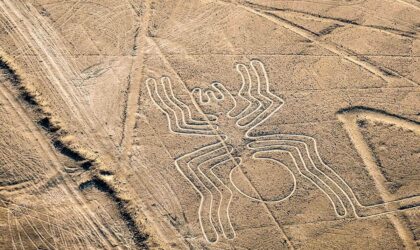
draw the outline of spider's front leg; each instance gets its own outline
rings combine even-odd
[[[228,116],[229,113],[237,107],[237,101],[226,87],[222,83],[218,82],[213,82],[208,88],[202,89],[197,87],[192,90],[196,106],[201,109],[208,119],[217,123],[221,116]]]
[[[246,103],[246,106],[242,108],[235,111],[230,112],[229,115],[231,118],[235,118],[238,122],[236,124],[240,127],[242,127],[244,122],[242,121],[244,119],[246,123],[247,117],[253,116],[251,115],[257,113],[263,108],[263,104],[262,99],[257,96],[253,95],[256,86],[253,86],[253,80],[251,79],[251,75],[248,68],[245,64],[240,63],[236,65],[236,70],[240,76],[242,82],[241,87],[238,93],[238,100]]]
[[[159,83],[153,78],[149,78],[146,80],[146,84],[150,98],[153,102],[167,117],[169,128],[173,133],[196,135],[213,135],[215,134],[212,129],[212,124],[192,118],[191,111],[188,106],[177,98],[173,92],[172,85],[169,77],[162,77]]]
[[[244,64],[237,64],[236,68],[242,80],[242,86],[239,92],[238,96],[243,99],[248,101],[249,105],[233,118],[237,119],[236,125],[241,128],[247,129],[247,137],[251,130],[266,120],[283,105],[284,101],[278,96],[272,93],[270,89],[270,85],[267,73],[264,64],[258,60],[251,60],[249,67]]]
[[[162,80],[163,80],[167,83],[163,86],[167,86],[170,99],[179,107],[184,117],[186,112],[188,116],[185,118],[186,124],[197,125],[204,125],[206,128],[211,129],[211,128],[207,122],[207,121],[203,120],[203,116],[198,118],[193,117],[191,110],[185,103],[178,98],[176,96],[173,90],[173,85],[170,78],[168,77],[163,77]]]

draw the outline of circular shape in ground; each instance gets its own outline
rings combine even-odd
[[[230,180],[235,188],[243,195],[253,200],[268,203],[285,201],[296,191],[296,178],[289,168],[280,162],[274,159],[264,158],[250,158],[244,160],[241,164],[233,169],[230,174]]]

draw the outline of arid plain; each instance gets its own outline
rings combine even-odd
[[[419,249],[420,243],[420,2],[415,0],[127,0],[0,0],[0,249]]]

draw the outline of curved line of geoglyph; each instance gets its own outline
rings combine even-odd
[[[232,163],[232,159],[228,159],[228,160],[223,161],[216,164],[209,169],[211,174],[212,174],[217,181],[212,184],[217,185],[214,183],[218,182],[220,184],[220,188],[217,188],[221,195],[218,210],[218,218],[220,225],[223,225],[222,222],[220,212],[222,210],[222,206],[224,198],[223,199],[224,196],[222,191],[226,190],[230,193],[228,194],[229,198],[226,205],[225,211],[226,219],[228,224],[227,228],[231,231],[233,235],[231,236],[227,235],[226,231],[225,233],[225,228],[222,226],[222,230],[224,237],[228,239],[232,239],[236,237],[236,233],[232,224],[231,221],[229,213],[229,208],[233,197],[233,193],[232,190],[227,186],[232,183],[228,183],[226,184],[214,173],[213,169],[218,168],[224,165],[225,164]],[[241,159],[237,157],[233,159],[233,160],[240,164],[241,160]],[[232,165],[236,166],[236,163]]]
[[[304,159],[303,155],[310,160],[312,166],[322,177],[326,177],[327,180],[332,182],[335,184],[330,178],[317,168],[313,162],[306,144],[300,141],[292,140],[268,140],[267,145],[258,147],[253,146],[258,143],[262,141],[257,140],[250,143],[246,146],[250,149],[258,149],[262,151],[271,151],[269,150],[283,151],[288,153],[295,165],[298,170],[299,174],[312,183],[324,193],[330,201],[334,208],[335,212],[338,217],[343,217],[347,215],[346,207],[343,202],[338,195],[329,184],[328,184],[319,176],[309,169]],[[294,144],[303,144],[305,148],[305,154],[302,153],[302,149],[295,145]],[[300,169],[299,165],[303,166],[303,170]],[[298,158],[300,164],[295,159]],[[295,151],[297,155],[293,153]],[[255,157],[255,154],[252,155]]]
[[[225,101],[225,94],[229,96],[229,98],[233,103],[233,107],[225,114],[230,118],[236,119],[236,125],[242,129],[248,129],[247,136],[250,132],[250,131],[266,120],[280,108],[284,103],[283,99],[271,92],[267,73],[264,64],[259,60],[253,59],[250,63],[250,67],[257,82],[256,86],[253,86],[252,82],[251,73],[246,65],[240,63],[235,66],[236,70],[240,76],[242,81],[241,87],[237,95],[240,100],[247,103],[246,107],[241,109],[238,104],[238,100],[230,93],[222,83],[218,82],[214,82],[211,86],[211,88],[216,91],[208,90],[203,94],[200,88],[193,89],[193,94],[195,94],[197,103],[204,106],[209,104],[210,100],[221,101]],[[214,97],[210,97],[209,92],[213,96],[215,96],[215,91],[220,94],[221,98]],[[206,95],[207,96],[206,100],[202,97]],[[252,93],[254,90],[255,94]]]
[[[237,115],[230,117],[237,119],[236,125],[241,128],[246,128],[250,130],[269,118],[268,116],[264,117],[265,113],[271,114],[278,110],[284,102],[281,98],[271,92],[269,85],[270,85],[264,64],[258,60],[253,60],[249,63],[252,70],[257,81],[256,87],[253,86],[251,75],[248,68],[243,64],[239,64],[235,67],[242,80],[242,85],[247,87],[241,87],[238,96],[248,101],[250,105]],[[256,102],[257,107],[249,113],[245,112],[251,106],[253,102]],[[241,120],[245,120],[248,117],[252,117],[252,115],[256,116],[250,121],[241,125]],[[237,108],[237,103],[235,99],[233,99],[234,103],[234,109]],[[256,88],[256,94],[253,94],[253,88]],[[262,100],[266,100],[265,104]],[[267,102],[269,103],[267,107]]]
[[[275,111],[284,103],[281,99],[270,92],[267,74],[261,61],[253,60],[250,65],[258,79],[257,94],[263,98],[255,98],[252,94],[251,76],[246,66],[240,63],[236,66],[239,74],[241,72],[239,68],[243,67],[248,77],[247,82],[241,73],[243,81],[239,95],[249,103],[245,109],[252,108],[251,112],[244,115],[244,110],[235,116],[230,116],[231,118],[235,117],[238,121],[243,118],[249,117],[254,114],[257,113],[248,123],[241,125],[237,122],[238,127],[251,129],[270,117],[270,113],[264,117],[263,114],[273,106],[275,106],[275,99],[278,99],[278,104]],[[188,114],[191,114],[189,108],[174,95],[171,80],[167,77],[161,77],[161,85],[165,98],[162,98],[163,95],[159,93],[157,81],[153,78],[147,78],[146,84],[150,98],[159,109],[164,112],[167,118],[170,131],[176,133],[195,135],[208,135],[208,131],[194,130],[198,127],[191,127],[192,124],[188,124],[185,119],[185,114],[182,108],[186,109]],[[228,94],[234,102],[234,105],[228,113],[229,115],[235,109],[237,105],[236,101],[231,94],[221,83],[216,82],[212,84],[213,91],[205,91],[206,99],[204,99],[201,89],[196,88],[192,91],[199,95],[196,101],[201,105],[205,105],[212,100],[225,100],[224,92]],[[176,163],[177,168],[190,183],[199,194],[201,199],[199,210],[199,220],[205,239],[209,242],[214,242],[218,241],[218,236],[216,233],[216,239],[212,240],[208,238],[203,225],[202,209],[205,198],[204,192],[200,191],[200,187],[194,184],[192,180],[188,178],[186,173],[183,172],[177,160]],[[266,85],[263,90],[267,95],[275,98],[271,99],[265,96],[261,92],[261,85],[257,67],[260,67],[264,76]],[[207,176],[202,171],[201,173],[211,184],[221,196],[220,200],[223,200],[223,195],[217,187],[215,183]],[[212,199],[213,195],[210,189],[205,186],[198,176],[194,172],[194,176],[197,178],[210,194],[210,210],[212,206]],[[261,107],[265,106],[261,100],[262,99],[268,100],[269,104],[267,109],[260,111]],[[236,235],[231,224],[228,212],[227,210],[227,216],[231,230],[233,231],[233,237]],[[223,235],[227,238],[229,238],[226,234],[221,224]],[[194,152],[189,154],[197,153],[207,147],[204,147]],[[221,225],[220,212],[218,212],[218,221]],[[192,171],[188,161],[187,165],[190,171]],[[252,107],[252,103],[256,104],[257,108]],[[220,179],[212,172],[215,177],[222,183]],[[230,196],[227,209],[232,198]],[[210,222],[212,225],[211,214],[210,214]],[[174,110],[178,108],[179,114]],[[190,156],[188,153],[182,157]],[[212,226],[213,230],[216,230],[213,224]],[[230,195],[232,192],[228,187]],[[254,64],[260,64],[256,67]],[[215,135],[213,132],[209,135]],[[219,93],[216,96],[215,92]],[[260,118],[262,115],[263,119]]]
[[[182,119],[185,119],[185,116],[183,110],[186,110],[188,116],[186,124],[205,125],[206,128],[209,125],[204,121],[195,119],[192,115],[191,109],[183,102],[179,99],[178,99],[174,93],[171,80],[169,77],[164,77],[165,81],[169,82],[168,83],[167,86],[169,90],[170,94],[169,96],[172,98],[173,98],[173,102],[180,108],[184,118]]]
[[[221,148],[210,153],[214,153],[217,151],[222,151],[222,154],[213,155],[208,159],[203,162],[200,162],[197,168],[198,172],[200,173],[199,178],[201,182],[206,188],[206,189],[210,194],[210,205],[208,206],[209,212],[208,211],[209,216],[209,220],[211,224],[217,235],[220,233],[224,232],[223,228],[222,223],[216,223],[221,221],[221,218],[219,217],[220,213],[217,213],[215,216],[217,218],[217,222],[212,221],[214,217],[213,210],[213,203],[215,200],[213,197],[216,196],[212,193],[217,193],[221,196],[222,194],[220,190],[216,186],[212,180],[202,171],[202,167],[211,168],[216,165],[220,162],[223,162],[230,159],[230,152],[226,152],[225,148],[221,147]],[[220,204],[217,205],[218,201],[216,200],[216,205],[219,210]],[[222,197],[220,197],[219,202],[220,200]],[[218,235],[217,238],[218,240]]]
[[[410,197],[368,206],[362,205],[355,195],[353,190],[342,177],[339,176],[335,171],[322,161],[322,159],[319,153],[316,140],[312,137],[304,135],[283,134],[263,136],[254,136],[250,135],[252,130],[272,116],[280,108],[284,102],[281,98],[272,93],[269,88],[270,84],[269,83],[268,76],[263,63],[258,60],[252,60],[250,64],[254,72],[257,79],[257,93],[261,95],[261,88],[262,82],[265,82],[266,90],[266,94],[277,100],[281,104],[276,107],[258,122],[248,129],[245,135],[247,139],[257,140],[262,138],[279,137],[285,136],[302,138],[304,141],[294,140],[289,139],[291,138],[283,138],[283,144],[288,142],[295,143],[300,143],[304,145],[309,159],[316,172],[317,172],[329,182],[333,184],[340,192],[334,191],[332,187],[315,174],[308,170],[305,163],[302,158],[299,148],[290,145],[288,146],[294,148],[299,152],[299,156],[304,164],[306,170],[323,184],[333,193],[329,195],[323,188],[316,185],[326,195],[333,205],[337,216],[342,217],[347,216],[347,210],[342,198],[340,198],[339,193],[341,192],[349,202],[356,217],[367,217],[372,215],[361,216],[356,211],[355,205],[361,210],[365,209],[383,208],[385,204],[404,202],[410,204],[418,201],[417,197]],[[305,141],[311,141],[317,159],[321,164],[325,168],[333,174],[331,175],[338,179],[338,181],[334,181],[331,177],[318,168],[312,159],[308,144]],[[335,196],[338,200],[344,210],[343,214],[337,213],[337,207],[330,196]],[[252,87],[251,78],[248,69],[241,64],[243,69],[244,69],[249,80],[249,87],[247,91],[248,95],[252,96],[250,89]],[[235,118],[240,119],[235,123],[239,127],[246,127],[240,125],[238,121],[245,118],[240,115],[244,112],[240,112]],[[243,82],[243,86],[247,84],[244,76],[240,71],[237,65],[237,71],[240,72]],[[257,69],[259,67],[263,76],[263,81],[261,81],[260,75]],[[375,211],[377,215],[388,213]],[[276,102],[271,102],[269,107],[265,111],[269,109]],[[242,86],[240,92],[246,91],[246,89]],[[235,100],[233,97],[234,105],[234,109],[237,105]],[[337,183],[342,183],[344,190],[339,184]],[[257,98],[253,98],[253,100],[257,99],[257,101],[262,102]],[[290,150],[286,150],[291,155]],[[237,188],[242,194],[244,193]],[[245,95],[238,95],[243,97]],[[345,189],[349,192],[347,193],[344,189]],[[249,198],[252,197],[245,195]]]
[[[280,152],[284,152],[288,154],[292,160],[296,168],[297,172],[296,174],[289,168],[287,167],[288,171],[293,174],[293,180],[296,185],[296,176],[301,176],[317,187],[328,199],[331,203],[334,209],[336,216],[341,218],[346,216],[347,212],[345,207],[342,201],[326,183],[320,179],[308,169],[306,165],[298,148],[293,146],[285,145],[281,145],[279,146],[265,147],[261,147],[262,151],[266,152],[275,151]],[[292,196],[291,194],[284,198],[280,200],[273,201],[263,200],[257,199],[243,192],[235,185],[235,187],[240,193],[253,200],[262,202],[267,203],[275,203],[280,202],[286,200]],[[282,163],[274,158],[266,157],[258,157],[255,152],[252,157],[255,159],[267,159],[273,161],[277,163]],[[299,157],[297,157],[291,152],[296,151]],[[230,174],[230,178],[233,184],[234,182]],[[304,165],[302,170],[301,165]],[[339,202],[341,206],[337,205]],[[296,188],[294,188],[293,193],[294,192]],[[299,158],[299,160],[295,159]]]
[[[211,182],[208,177],[203,175],[202,171],[200,171],[200,167],[204,165],[208,165],[212,166],[211,163],[213,160],[221,158],[221,159],[230,157],[229,156],[221,145],[219,147],[210,152],[197,156],[193,159],[190,160],[187,164],[188,168],[192,172],[194,176],[200,183],[195,185],[200,190],[203,195],[201,201],[201,205],[199,209],[199,214],[202,218],[201,219],[202,226],[207,215],[208,219],[207,223],[210,223],[212,229],[215,235],[215,239],[207,237],[210,242],[214,242],[218,241],[219,224],[215,226],[212,217],[212,209],[214,197],[212,188],[208,186],[208,182],[212,183]],[[212,235],[208,230],[204,229],[207,235]],[[204,187],[205,191],[204,193],[202,189]],[[221,151],[222,154],[218,153]]]
[[[202,147],[190,153],[184,155],[175,160],[175,164],[176,168],[187,181],[191,184],[194,189],[200,196],[200,203],[198,211],[198,217],[202,232],[206,240],[210,243],[216,243],[219,239],[217,227],[223,233],[226,238],[233,238],[226,235],[226,230],[231,230],[235,236],[228,212],[226,213],[229,229],[224,228],[220,214],[221,207],[224,202],[223,193],[218,186],[228,187],[213,173],[214,177],[220,181],[219,185],[213,182],[210,177],[203,172],[201,168],[205,165],[211,171],[216,167],[230,159],[230,152],[225,150],[221,142],[215,142],[215,143]],[[211,189],[215,189],[220,194],[220,202],[217,208],[217,220],[219,223],[216,227],[212,218],[213,200],[213,193]],[[226,210],[228,210],[232,197],[232,191],[229,189],[230,195]],[[205,209],[208,209],[208,221],[203,215]],[[205,202],[210,198],[209,203],[207,207],[203,207]],[[209,223],[211,232],[209,232],[209,225],[205,225],[205,223]],[[205,181],[211,186],[204,184]],[[198,171],[194,171],[195,166]]]
[[[251,92],[252,88],[252,83],[251,76],[249,72],[247,67],[243,64],[237,64],[236,66],[236,70],[239,74],[241,77],[242,81],[242,85],[240,91],[239,89],[238,97],[239,97],[247,101],[248,103],[247,107],[240,112],[235,118],[237,119],[236,125],[241,128],[245,126],[240,124],[242,119],[246,119],[245,118],[250,116],[254,113],[258,111],[262,106],[262,104],[258,99],[253,96]],[[241,72],[244,71],[246,72]]]
[[[285,165],[279,161],[275,159],[266,157],[256,157],[254,153],[253,155],[253,159],[265,159],[269,160],[286,167],[287,171],[292,175],[293,181],[293,187],[291,191],[288,195],[277,200],[269,200],[259,199],[251,196],[242,191],[240,188],[238,188],[234,181],[232,176],[233,172],[239,165],[232,169],[229,173],[229,179],[232,185],[239,193],[248,198],[255,201],[267,203],[276,203],[288,200],[295,192],[297,188],[297,179],[295,173],[289,168]],[[299,173],[303,175],[300,171],[296,164],[297,170],[298,168]],[[288,151],[284,150],[284,152],[290,153]]]
[[[204,127],[204,129],[209,129],[206,124],[194,124],[195,120],[188,122],[186,116],[182,107],[183,107],[182,102],[174,96],[174,94],[172,90],[172,85],[171,81],[169,77],[162,77],[161,80],[161,85],[163,88],[164,99],[170,102],[162,102],[165,104],[169,103],[171,106],[167,105],[174,113],[176,117],[179,114],[174,110],[178,110],[179,113],[180,111],[180,116],[183,124],[193,129],[197,129],[200,130],[200,126]],[[159,94],[158,88],[155,88],[156,92],[156,93],[161,100],[163,100],[161,96]],[[189,109],[187,109],[187,111],[189,115],[190,121],[191,119],[191,113]],[[155,87],[157,87],[156,84]]]
[[[331,189],[326,183],[321,180],[314,174],[308,169],[299,151],[296,147],[286,146],[287,145],[273,146],[269,147],[262,147],[258,149],[262,150],[255,153],[251,156],[255,159],[265,159],[273,161],[277,163],[281,163],[280,161],[272,157],[256,156],[258,152],[259,153],[264,152],[264,153],[271,152],[282,152],[287,153],[292,160],[297,170],[298,174],[293,174],[294,182],[297,182],[296,176],[301,176],[318,188],[321,192],[325,195],[332,205],[335,213],[337,217],[342,218],[347,216],[347,211],[342,201]],[[239,190],[239,188],[235,186],[235,187],[239,192],[247,197],[257,201],[268,203],[275,203],[286,200],[292,196],[290,195],[284,199],[277,201],[268,201],[256,199],[246,194]],[[300,163],[305,167],[302,171],[296,158],[290,151],[289,147],[297,151],[300,159]],[[337,200],[341,204],[341,208],[336,204]],[[325,190],[326,188],[331,190],[332,194]],[[292,170],[288,168],[289,172],[293,172]],[[232,177],[231,180],[233,182]]]
[[[214,87],[216,86],[220,86],[219,83],[214,82],[211,86],[214,90],[215,88],[218,93],[220,93],[220,97],[218,98],[212,90],[208,90],[203,94],[201,88],[194,88],[191,92],[198,106],[204,106],[212,103],[212,101],[220,101],[225,99],[224,94],[220,91],[218,87]],[[203,111],[204,113],[207,117],[209,122],[213,124],[213,122],[216,129],[217,125],[218,117],[210,113],[205,113],[207,112]]]
[[[229,175],[230,184],[225,184],[214,174],[213,170],[218,164],[210,168],[208,173],[199,170],[200,174],[216,189],[220,196],[220,201],[218,211],[218,220],[225,238],[229,238],[224,231],[221,221],[220,210],[224,195],[217,187],[217,181],[229,191],[229,200],[226,209],[227,218],[235,238],[236,234],[230,221],[229,208],[233,193],[228,185],[232,187],[249,199],[266,203],[272,203],[284,201],[291,197],[296,189],[296,176],[301,176],[314,185],[326,196],[331,203],[337,217],[342,218],[349,215],[348,208],[352,210],[356,218],[376,216],[394,212],[384,210],[385,204],[403,202],[410,204],[418,200],[416,196],[373,205],[362,205],[357,198],[353,190],[342,177],[337,174],[334,170],[324,163],[319,153],[316,138],[299,134],[277,134],[262,136],[255,136],[251,134],[254,129],[272,116],[284,103],[283,99],[270,91],[270,85],[264,64],[258,60],[251,60],[250,65],[257,83],[253,85],[251,75],[247,66],[243,64],[237,64],[236,69],[242,80],[242,84],[237,96],[240,101],[248,103],[245,107],[239,107],[237,99],[229,92],[221,82],[213,82],[210,89],[203,93],[199,87],[192,90],[195,99],[194,106],[207,105],[213,101],[224,101],[228,97],[233,104],[226,114],[229,118],[237,119],[235,125],[241,129],[246,129],[244,138],[254,141],[247,145],[248,149],[256,151],[251,155],[255,159],[266,159],[281,164],[281,162],[271,157],[260,157],[256,155],[265,152],[284,152],[289,154],[297,170],[297,175],[289,168],[287,168],[293,176],[294,186],[293,191],[287,196],[277,201],[267,201],[253,197],[245,193],[236,186],[232,178],[233,170],[241,164],[238,164],[230,170]],[[203,219],[201,213],[205,196],[199,188],[182,170],[179,164],[179,160],[190,157],[195,158],[213,145],[205,146],[183,156],[176,160],[176,167],[200,195],[201,199],[199,210],[200,225],[206,240],[213,243],[219,241],[216,233],[216,240],[209,240],[203,225]],[[168,109],[175,114],[172,118],[168,110],[157,103],[152,94],[148,82],[155,79],[150,78],[146,81],[150,96],[154,103],[166,114],[170,128],[172,132],[193,135],[198,135],[197,131],[186,131],[178,122],[179,118],[172,109]],[[195,176],[213,199],[212,189],[207,187],[194,172]],[[177,124],[179,131],[172,129],[171,119]],[[178,108],[182,107],[189,111],[188,106],[183,103],[177,103]],[[217,231],[213,224],[210,212],[209,222],[212,226],[212,230]],[[173,85],[169,84],[170,94],[176,99],[175,95],[172,90]],[[260,143],[266,144],[258,147],[251,146]],[[310,170],[304,159],[309,160]],[[154,90],[158,97],[157,86]],[[181,112],[181,117],[185,118],[185,114]],[[216,179],[212,181],[211,173]],[[360,215],[359,211],[368,213]],[[211,200],[210,210],[213,204]],[[161,97],[160,101],[165,102]],[[240,158],[234,157],[240,161]]]
[[[179,134],[184,134],[206,136],[212,136],[216,134],[208,127],[212,125],[203,123],[195,124],[191,124],[187,119],[185,115],[184,109],[187,110],[190,120],[195,122],[199,121],[191,118],[191,112],[189,108],[175,96],[172,90],[172,85],[170,80],[166,81],[163,79],[161,79],[160,89],[155,78],[149,78],[146,80],[146,84],[148,91],[148,93],[152,101],[166,116],[168,122],[169,130],[174,133]],[[171,87],[165,87],[165,82],[170,86]],[[168,93],[168,88],[169,90],[169,96]],[[161,92],[162,94],[158,93]]]
[[[317,178],[324,177],[327,181],[332,183],[335,187],[325,183],[328,188],[338,197],[345,210],[344,201],[347,201],[351,207],[356,218],[372,217],[395,212],[396,211],[386,211],[385,206],[389,204],[396,204],[401,208],[406,205],[419,203],[419,196],[398,199],[393,201],[383,202],[379,204],[369,205],[362,205],[352,189],[345,180],[323,161],[318,151],[317,141],[312,137],[303,135],[285,134],[275,134],[273,135],[261,136],[255,141],[247,145],[247,147],[261,153],[262,152],[282,151],[283,144],[288,141],[293,143],[301,143],[305,145],[305,150],[311,164],[314,168],[321,176],[317,176]],[[326,169],[331,175],[326,174],[325,172],[318,168],[319,165]],[[309,144],[313,144],[311,149],[315,152],[311,154],[309,150]],[[313,160],[314,158],[319,163],[318,167]],[[310,141],[310,143],[299,141],[300,140]],[[263,146],[252,146],[259,143]],[[332,190],[337,188],[339,192]],[[360,212],[368,213],[366,215],[360,213]],[[324,192],[325,191],[320,188]]]

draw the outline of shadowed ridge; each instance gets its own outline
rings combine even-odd
[[[142,232],[141,228],[135,220],[129,209],[130,201],[122,198],[117,190],[107,181],[102,178],[113,175],[112,171],[100,161],[98,155],[89,149],[86,149],[76,142],[76,138],[64,127],[62,122],[56,117],[52,113],[48,103],[25,76],[25,74],[10,56],[0,50],[0,70],[3,70],[6,77],[11,83],[11,87],[15,89],[14,93],[17,93],[18,97],[30,112],[30,116],[39,127],[43,130],[50,140],[51,145],[61,154],[75,162],[87,173],[90,179],[79,186],[82,190],[90,186],[94,186],[107,195],[115,204],[120,215],[126,224],[129,231],[133,234],[133,238],[139,249],[148,249],[148,243],[149,235]]]
[[[122,219],[125,223],[132,236],[137,247],[141,249],[149,249],[147,242],[149,235],[142,232],[138,227],[135,220],[131,214],[129,210],[129,203],[130,202],[119,196],[115,189],[104,180],[95,176],[93,179],[83,183],[78,187],[82,190],[94,187],[105,194],[109,198],[115,203],[118,211]]]

